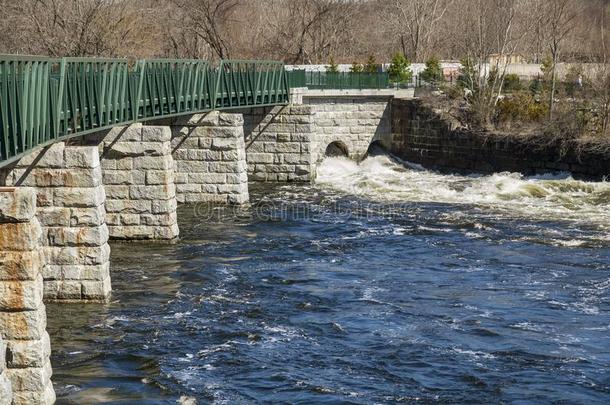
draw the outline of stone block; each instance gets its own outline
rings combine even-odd
[[[107,199],[115,199],[122,200],[129,199],[129,195],[130,185],[111,185],[109,184],[105,186],[105,190]]]
[[[53,226],[70,226],[71,218],[71,208],[63,207],[42,207],[38,209],[37,216],[42,227],[46,227]]]
[[[15,394],[20,391],[22,392],[43,393],[46,389],[52,375],[51,363],[47,361],[43,367],[29,368],[23,368],[7,369],[8,376],[12,382],[13,390]]]
[[[130,189],[130,200],[166,200],[175,197],[175,186],[172,182],[171,184],[152,186],[132,186]]]
[[[43,295],[43,282],[42,275],[39,274],[36,280],[28,281],[0,281],[0,311],[21,311],[36,310],[42,301]]]
[[[110,248],[108,244],[101,245],[103,246],[83,247],[49,247],[45,249],[46,262],[53,265],[99,265],[108,262],[110,253]]]
[[[53,188],[37,188],[36,191],[36,203],[37,207],[48,207],[53,206],[53,202],[54,190]]]
[[[0,187],[0,223],[13,222],[26,222],[33,218],[36,213],[36,193],[35,189],[17,187],[13,188],[9,187]]]
[[[70,225],[72,227],[85,227],[83,226],[92,227],[99,226],[105,223],[105,219],[106,213],[104,205],[100,205],[96,207],[82,208],[71,208],[71,212]]]
[[[165,170],[148,170],[146,173],[146,185],[168,185],[173,183],[173,172]]]
[[[236,149],[237,146],[235,140],[222,138],[214,138],[212,141],[212,147],[211,145],[212,150],[227,151]]]
[[[173,160],[170,154],[166,156],[149,156],[139,157],[133,161],[133,169],[162,170],[169,170],[173,169]]]
[[[26,341],[12,340],[7,340],[7,366],[10,368],[25,368],[27,367],[42,368],[48,363],[51,352],[51,346],[49,336],[47,332],[44,332],[42,339]]]
[[[98,281],[91,281],[87,280],[82,282],[82,298],[86,300],[105,300],[109,295],[111,291],[111,282],[110,277],[106,277],[104,280]]]
[[[40,168],[62,168],[64,165],[64,152],[65,144],[61,141],[50,146],[36,150],[26,155],[18,161],[16,168],[26,168],[32,166]]]
[[[171,226],[177,222],[177,216],[176,212],[171,212],[166,214],[145,214],[141,215],[141,224],[148,226]]]
[[[151,211],[154,214],[159,214],[174,211],[177,209],[177,204],[175,199],[171,199],[167,200],[163,200],[153,201],[152,200]]]
[[[90,168],[88,169],[96,168],[100,166],[99,152],[97,147],[91,146],[84,146],[80,147],[76,146],[69,146],[64,149],[65,163],[65,167],[70,168]]]
[[[13,405],[51,405],[55,403],[56,398],[51,381],[47,382],[47,386],[43,392],[28,392],[24,391],[14,392]]]
[[[0,312],[0,335],[7,340],[40,340],[46,332],[46,314],[44,304],[40,303],[38,309],[31,311]]]
[[[116,142],[137,142],[142,140],[142,123],[136,123],[128,126],[124,126],[116,127],[112,128],[104,137],[104,145],[110,145]]]
[[[244,122],[244,120],[243,115],[239,114],[221,113],[219,115],[219,125],[222,126],[243,126]]]
[[[152,204],[151,200],[106,200],[106,209],[107,213],[143,213],[150,212]]]
[[[219,111],[213,111],[208,113],[202,114],[197,114],[181,116],[176,118],[173,125],[181,127],[190,126],[215,126],[219,125]]]
[[[140,225],[140,216],[145,214],[121,214],[120,216],[120,220],[119,224],[122,225],[132,226],[135,225]]]
[[[209,168],[209,163],[202,161],[177,161],[176,169],[180,173],[202,173],[207,172]]]
[[[168,146],[167,142],[170,142],[172,137],[172,132],[170,127],[164,126],[142,126],[142,142],[152,142],[163,143],[163,147]]]
[[[62,207],[96,207],[102,205],[105,200],[105,192],[103,186],[92,187],[58,188],[54,190],[54,194],[53,201],[55,206]]]
[[[45,260],[40,249],[30,251],[20,252],[0,251],[0,281],[23,280],[35,280],[37,276],[41,271],[45,263]]]
[[[42,234],[42,230],[38,221],[39,220],[31,220],[30,222],[14,223],[6,223],[1,225],[0,240],[0,251],[31,251],[39,248]]]
[[[92,227],[53,227],[47,228],[47,245],[54,246],[100,246],[106,243],[108,239],[108,233],[106,225],[102,224],[103,225]]]

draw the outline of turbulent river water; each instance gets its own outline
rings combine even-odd
[[[317,185],[262,187],[251,189],[252,207],[238,209],[205,205],[180,207],[181,240],[175,244],[112,244],[113,300],[107,305],[47,306],[53,349],[54,382],[60,404],[274,403],[328,404],[453,403],[610,403],[610,183],[577,182],[566,175],[529,178],[506,173],[489,176],[443,175],[378,155],[358,164],[341,158],[327,158],[319,169]]]

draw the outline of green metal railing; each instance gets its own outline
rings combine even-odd
[[[40,57],[0,56],[0,167],[14,161],[33,148],[118,125],[208,111],[212,110],[287,104],[289,99],[289,83],[282,63],[271,61],[222,61],[216,69],[204,60],[142,60],[131,66],[126,59],[69,58],[56,59]]]
[[[385,89],[391,87],[389,75],[387,72],[370,73],[358,72],[340,72],[336,73],[324,72],[314,72],[302,70],[294,70],[289,72],[289,81],[290,87],[306,87],[310,89],[324,90],[329,89],[338,90]]]

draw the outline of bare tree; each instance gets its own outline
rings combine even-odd
[[[326,62],[329,56],[335,51],[347,45],[350,33],[348,28],[358,4],[347,0],[272,0],[266,23],[271,27],[267,41],[268,46],[277,49],[286,61],[293,63],[315,63]]]
[[[240,0],[173,0],[175,5],[181,10],[180,19],[185,26],[187,32],[197,37],[211,49],[217,57],[221,59],[229,57],[231,49],[231,38],[230,33],[233,29],[232,25],[233,21],[232,15],[240,5]]]
[[[515,53],[524,34],[517,32],[514,28],[517,17],[523,10],[523,2],[519,0],[476,0],[471,3],[469,8],[464,10],[462,23],[465,28],[464,47],[462,51],[466,56],[464,73],[467,77],[466,82],[469,94],[468,99],[470,103],[474,122],[479,125],[485,126],[489,124],[501,94],[509,61],[509,57]]]
[[[432,40],[432,36],[437,33],[436,28],[439,22],[444,16],[448,8],[452,4],[453,0],[392,0],[389,5],[385,14],[387,23],[392,27],[392,31],[398,35],[403,53],[410,56],[416,61],[425,61],[430,54],[434,51],[431,48]]]
[[[22,17],[22,24],[28,24],[20,28],[29,33],[31,39],[28,46],[30,52],[43,53],[53,56],[117,56],[138,49],[146,38],[151,38],[155,35],[146,36],[142,34],[147,27],[145,20],[146,15],[134,7],[132,2],[120,0],[25,0],[15,9]]]
[[[571,0],[543,0],[540,5],[540,9],[544,16],[546,36],[546,40],[552,61],[551,80],[551,89],[549,97],[549,119],[553,118],[555,99],[557,76],[557,65],[559,62],[563,43],[575,26],[576,18],[578,14],[577,10],[578,2]]]

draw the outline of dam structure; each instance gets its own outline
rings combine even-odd
[[[110,241],[172,242],[178,238],[177,204],[211,203],[240,205],[249,204],[248,182],[310,183],[315,181],[317,166],[326,154],[341,154],[358,161],[364,157],[370,145],[377,142],[391,150],[393,142],[391,108],[393,98],[411,98],[412,93],[378,88],[313,90],[291,86],[281,61],[222,61],[216,66],[201,60],[149,60],[132,63],[123,59],[59,58],[7,56],[0,58],[0,350],[0,404],[49,404],[55,402],[44,302],[78,303],[107,301],[111,293],[112,266]]]

